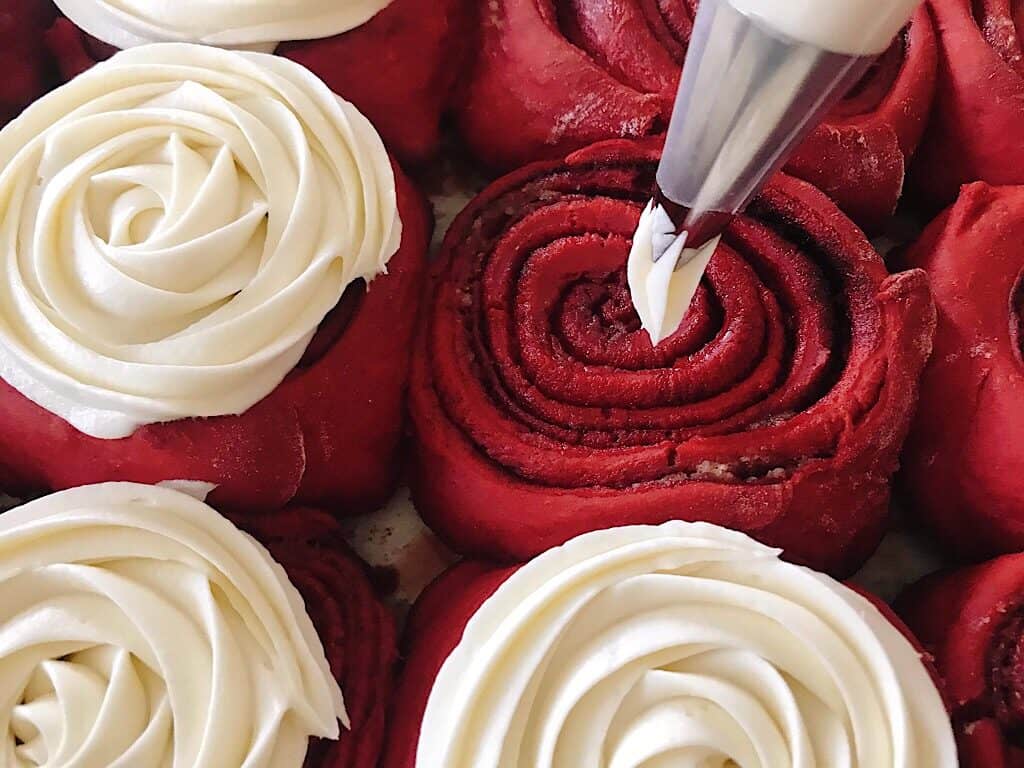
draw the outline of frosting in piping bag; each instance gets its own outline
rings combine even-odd
[[[125,483],[81,487],[37,500],[0,516],[0,764],[14,768],[256,768],[302,768],[310,736],[337,738],[339,719],[347,723],[342,697],[300,596],[264,548],[200,501],[168,489]]]
[[[746,15],[756,18],[768,27],[793,39],[814,45],[822,49],[846,55],[863,56],[877,55],[885,51],[919,5],[921,0],[830,0],[826,3],[818,3],[813,0],[730,0],[732,5]]]
[[[272,52],[279,42],[318,39],[341,34],[362,25],[390,4],[391,0],[243,0],[54,0],[61,11],[78,26],[96,38],[119,48],[128,48],[155,42],[190,42],[227,47],[246,47]]]
[[[24,395],[89,435],[104,438],[125,437],[141,425],[177,419],[242,413],[272,391],[298,362],[319,325],[351,282],[380,274],[401,243],[394,174],[382,142],[368,120],[303,67],[280,57],[184,44],[161,44],[126,50],[46,96],[0,132],[0,235],[5,263],[0,282],[0,375]]]
[[[829,578],[779,560],[778,553],[738,533],[706,524],[670,523],[663,526],[624,528],[584,535],[532,561],[509,578],[480,608],[436,679],[422,722],[417,768],[660,768],[670,766],[764,768],[954,768],[956,755],[950,723],[938,693],[914,648],[867,600]]]

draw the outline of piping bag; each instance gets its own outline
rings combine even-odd
[[[920,0],[701,0],[657,176],[657,192],[642,214],[629,257],[628,278],[634,306],[654,346],[672,335],[680,326],[723,232],[829,111],[855,85],[906,24]]]

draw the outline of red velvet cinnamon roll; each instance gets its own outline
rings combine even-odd
[[[305,768],[375,768],[385,742],[386,716],[393,686],[397,654],[394,621],[388,610],[377,598],[366,574],[366,566],[349,549],[342,538],[336,521],[329,515],[314,509],[292,507],[248,520],[244,524],[270,551],[275,560],[280,563],[301,595],[322,643],[333,674],[345,694],[346,710],[352,724],[337,740],[317,739],[310,742]]]
[[[929,6],[938,28],[939,67],[934,109],[912,172],[913,186],[932,207],[939,208],[953,202],[962,184],[980,180],[995,185],[1024,184],[1024,54],[1021,36],[1024,32],[1024,10],[1018,0],[930,0]]]
[[[116,49],[154,42],[193,42],[277,52],[309,67],[337,93],[354,103],[376,126],[391,149],[403,159],[414,163],[428,158],[438,143],[440,121],[470,46],[475,9],[471,0],[303,0],[286,4],[213,0],[176,0],[172,2],[113,0],[54,0],[66,16],[59,19],[48,34],[48,45],[66,79],[75,76],[97,61],[108,58]]]
[[[78,765],[84,768],[240,768],[259,765],[281,768],[376,768],[383,742],[383,719],[392,690],[396,650],[392,618],[373,592],[362,565],[345,549],[329,516],[300,508],[249,522],[270,551],[205,504],[175,490],[131,483],[110,483],[72,489],[33,501],[0,516],[0,583],[5,597],[0,608],[0,733],[4,766]]]
[[[473,151],[487,164],[505,169],[543,158],[556,158],[600,139],[644,136],[663,130],[669,118],[698,0],[495,0],[482,17],[482,47],[459,110],[461,130]],[[822,187],[857,223],[869,230],[878,229],[893,212],[903,189],[905,165],[917,146],[930,107],[935,78],[936,56],[933,25],[925,9],[919,10],[906,31],[789,162],[788,172]]]
[[[185,44],[159,44],[126,50],[41,99],[0,133],[0,230],[7,247],[0,289],[0,462],[7,490],[60,488],[107,480],[194,480],[214,484],[212,502],[228,510],[276,510],[291,500],[325,505],[339,511],[367,510],[383,502],[393,489],[412,334],[422,285],[429,225],[423,200],[392,163],[370,122],[305,69],[282,57]]]
[[[1024,366],[1021,355],[1021,313],[1024,303],[1021,281],[1024,273],[1024,187],[992,187],[979,183],[965,187],[958,202],[930,226],[906,257],[908,264],[928,270],[938,309],[935,352],[921,383],[921,406],[905,451],[905,473],[916,511],[938,530],[947,544],[958,554],[974,557],[1024,549],[1024,401]]]
[[[45,91],[49,83],[48,58],[42,36],[53,13],[46,0],[5,0],[3,8],[0,12],[0,70],[4,73],[0,81],[0,126],[16,115],[26,106]]]
[[[612,766],[694,765],[787,768],[810,765],[861,768],[956,768],[956,749],[947,711],[914,640],[883,604],[821,575],[778,560],[777,553],[735,532],[708,525],[673,522],[659,527],[636,526],[586,534],[518,569],[497,569],[476,563],[460,564],[440,578],[417,602],[409,629],[412,651],[398,687],[383,768],[608,768]]]
[[[962,768],[1016,768],[1024,763],[1024,744],[1022,737],[1024,718],[1024,556],[1014,553],[978,566],[927,578],[902,596],[897,607],[934,658],[952,709]]]
[[[922,271],[891,275],[862,234],[823,194],[805,182],[783,176],[728,230],[680,331],[654,349],[634,312],[626,285],[625,262],[642,206],[653,192],[657,144],[619,141],[596,145],[558,162],[534,164],[498,181],[471,203],[448,232],[413,369],[411,408],[415,430],[414,497],[423,518],[459,552],[504,559],[525,559],[587,530],[681,518],[705,520],[737,528],[784,549],[794,559],[841,573],[859,565],[878,543],[887,515],[890,478],[916,399],[917,379],[931,348],[935,312]]]

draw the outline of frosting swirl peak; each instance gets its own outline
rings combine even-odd
[[[735,532],[709,525],[674,522],[660,527],[623,528],[584,535],[518,569],[480,608],[435,680],[420,731],[416,768],[657,768],[683,765],[704,768],[954,768],[956,755],[951,728],[940,697],[913,646],[867,600],[829,578],[779,560],[777,552]]]
[[[337,739],[339,718],[347,722],[342,697],[300,596],[264,548],[200,501],[170,489],[125,483],[81,487],[46,497],[0,515],[0,764],[14,768],[250,768],[301,768],[311,735]]]
[[[4,267],[0,282],[0,375],[24,395],[93,437],[120,439],[146,423],[242,413],[272,391],[297,364],[318,327],[352,281],[377,276],[401,244],[394,171],[378,134],[361,114],[300,65],[279,57],[183,44],[161,44],[123,51],[40,100],[0,132],[0,230]]]
[[[365,23],[390,4],[390,0],[232,0],[55,0],[57,7],[78,26],[93,36],[118,48],[128,48],[155,42],[190,42],[227,47],[248,47],[272,52],[279,42],[319,39],[344,33]]]

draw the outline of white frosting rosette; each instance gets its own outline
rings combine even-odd
[[[779,560],[778,553],[743,535],[711,525],[674,522],[660,527],[623,528],[585,535],[532,561],[509,578],[478,610],[435,681],[421,726],[416,765],[422,768],[951,768],[958,764],[952,730],[940,696],[913,645],[867,600],[829,578]]]
[[[0,245],[4,262],[0,285],[0,376],[23,394],[92,437],[124,438],[141,425],[178,419],[242,413],[272,391],[297,364],[320,323],[355,279],[369,280],[383,271],[401,240],[394,173],[381,140],[367,119],[302,66],[278,57],[184,44],[161,44],[123,51],[40,100],[0,132]]]
[[[203,503],[170,489],[125,483],[82,487],[43,498],[0,516],[0,765],[10,768],[302,768],[310,736],[336,738],[345,713],[342,697],[300,596],[265,549]]]
[[[155,42],[191,42],[226,47],[243,47],[272,52],[280,42],[319,39],[338,35],[362,25],[390,4],[393,0],[54,0],[59,9],[79,27],[94,37],[119,48],[128,48]]]

